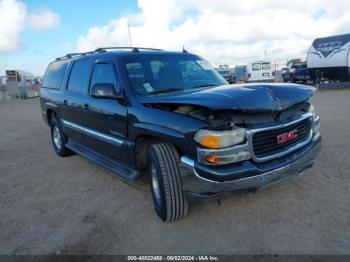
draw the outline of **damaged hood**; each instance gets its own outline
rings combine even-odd
[[[298,103],[308,100],[315,93],[315,88],[310,86],[294,84],[278,83],[264,84],[253,83],[249,84],[243,84],[227,85],[201,89],[194,89],[187,91],[174,92],[144,97],[140,100],[144,104],[185,104],[201,106],[209,108],[213,110],[226,110],[228,109],[249,112],[261,112],[280,111],[288,108]]]

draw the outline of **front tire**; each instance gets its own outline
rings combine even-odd
[[[178,220],[186,216],[188,211],[188,202],[182,189],[179,166],[180,162],[179,154],[173,145],[166,143],[159,143],[151,146],[149,151],[150,161],[149,167],[151,191],[155,210],[158,216],[163,220],[169,222]]]
[[[72,151],[71,151],[67,148],[66,147],[68,140],[67,136],[64,134],[60,124],[59,118],[58,117],[54,117],[51,121],[51,137],[53,146],[56,153],[58,155],[62,157],[72,155]]]

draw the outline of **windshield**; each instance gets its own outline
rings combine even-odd
[[[202,87],[223,85],[227,83],[208,62],[194,55],[186,54],[170,54],[156,55],[147,54],[143,55],[137,55],[124,58],[124,63],[131,85],[138,94],[145,95],[169,92],[173,91],[184,90]]]

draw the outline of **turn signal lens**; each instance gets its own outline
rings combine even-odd
[[[223,148],[242,143],[245,139],[245,129],[243,128],[238,128],[233,130],[225,131],[221,131],[203,130],[205,129],[200,130],[196,133],[194,138],[196,142],[203,146],[204,147],[214,149]]]
[[[199,142],[202,146],[210,148],[214,148],[215,149],[220,148],[220,137],[216,136],[204,136],[200,139],[202,140]]]
[[[221,161],[220,157],[214,156],[207,156],[206,159],[207,162],[215,164],[218,163],[222,162]]]
[[[205,162],[207,163],[214,164],[219,165],[217,164],[223,165],[221,164],[226,164],[239,162],[247,160],[251,158],[251,156],[250,152],[246,151],[240,151],[240,152],[228,154],[226,155],[223,154],[219,155],[209,155],[205,156]]]

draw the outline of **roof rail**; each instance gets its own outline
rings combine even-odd
[[[104,52],[107,52],[107,50],[120,49],[130,49],[134,52],[136,53],[140,51],[138,50],[147,50],[160,51],[164,51],[161,49],[152,48],[136,47],[104,47],[102,48],[97,48],[96,50],[87,52],[75,53],[70,53],[62,57],[60,57],[56,58],[56,61],[65,60],[65,59],[69,59],[76,56],[83,56],[89,54]]]
[[[95,50],[95,52],[99,52],[108,50],[121,49],[132,49],[132,51],[137,53],[138,52],[140,51],[138,50],[144,50],[161,51],[165,51],[162,49],[153,48],[141,47],[101,47],[103,48],[99,48]]]
[[[76,56],[83,56],[88,54],[92,54],[98,52],[106,52],[102,50],[98,51],[94,50],[96,51],[92,51],[77,53],[69,53],[66,55],[65,56],[56,58],[56,61],[67,59],[69,59]]]

